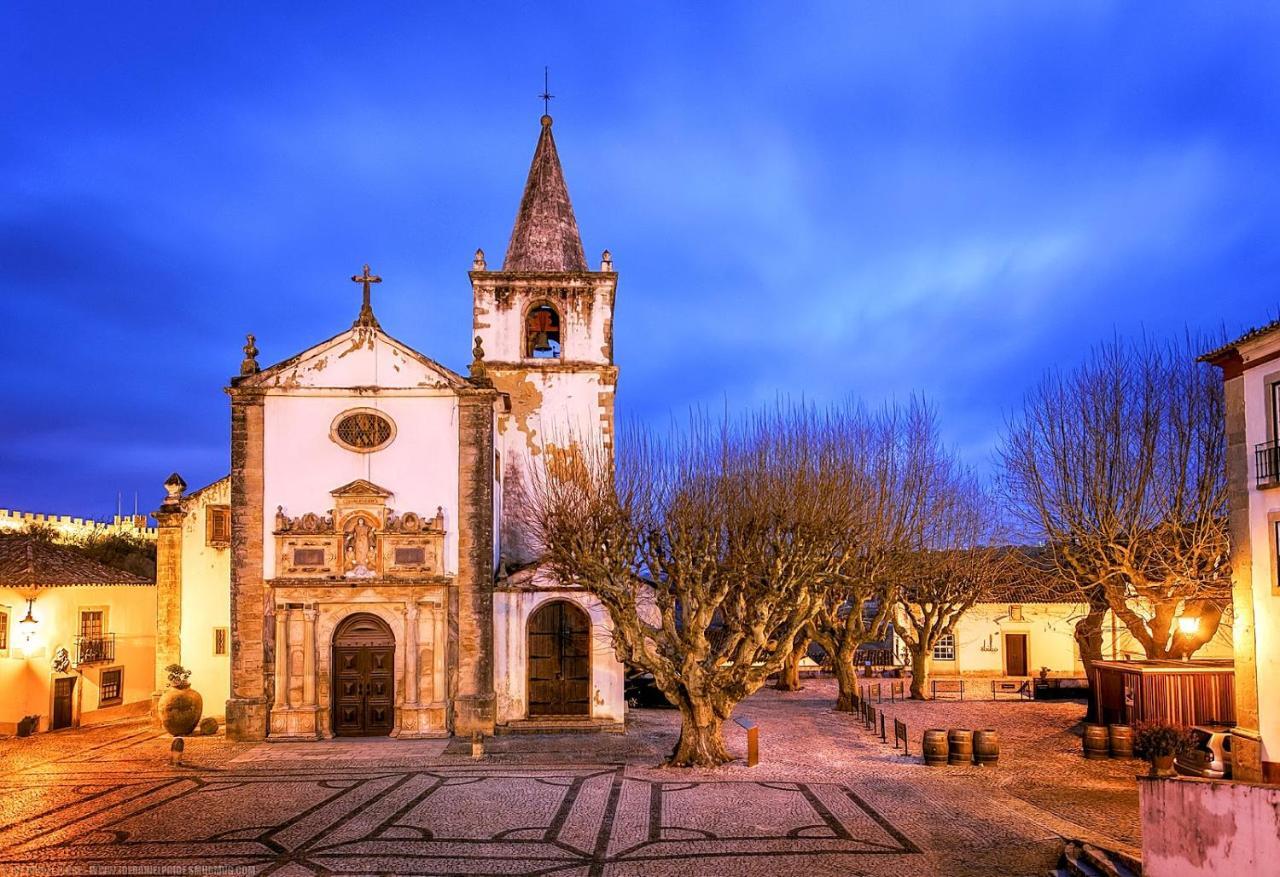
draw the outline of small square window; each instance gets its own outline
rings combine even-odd
[[[943,661],[955,661],[955,639],[953,634],[943,634],[934,647],[932,656],[934,660]]]
[[[0,653],[7,653],[9,649],[9,637],[10,615],[7,607],[0,609]]]
[[[102,670],[100,689],[100,707],[120,704],[123,700],[123,668]]]
[[[231,519],[229,506],[209,506],[206,510],[206,544],[221,547],[229,545],[231,537]]]
[[[1024,621],[1023,612],[1023,606],[1014,604],[1016,605],[1010,605],[1009,610],[1009,616],[1012,621],[1020,622]]]
[[[216,656],[224,656],[229,654],[229,629],[226,627],[215,627],[213,630],[213,654]]]

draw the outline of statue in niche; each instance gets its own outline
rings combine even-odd
[[[346,563],[345,578],[370,578],[376,576],[376,570],[372,568],[375,554],[373,529],[362,516],[355,516],[347,528],[344,540],[344,551]]]

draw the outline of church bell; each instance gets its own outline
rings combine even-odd
[[[534,353],[547,353],[552,351],[550,344],[548,332],[544,331],[540,331],[535,334],[533,347]]]

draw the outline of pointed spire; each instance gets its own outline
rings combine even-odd
[[[549,115],[542,115],[542,127],[503,267],[503,271],[546,272],[588,271],[580,237],[551,130],[552,120]]]

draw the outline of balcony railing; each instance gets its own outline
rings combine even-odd
[[[1259,444],[1255,447],[1256,474],[1256,486],[1261,489],[1280,485],[1280,441],[1273,441]]]
[[[115,633],[109,633],[91,637],[77,637],[75,641],[76,662],[78,665],[111,662],[115,660]]]

